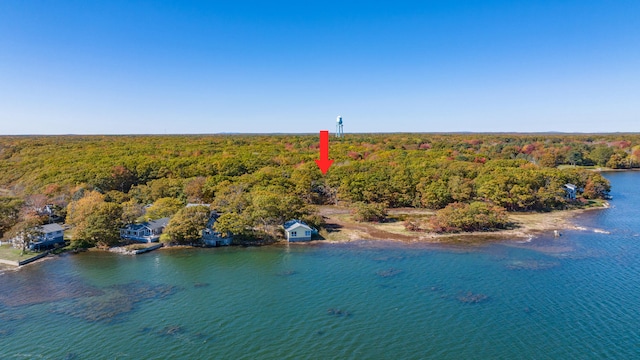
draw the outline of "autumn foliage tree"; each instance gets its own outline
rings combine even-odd
[[[123,209],[122,214],[122,220],[123,224],[131,224],[135,223],[137,219],[141,218],[144,214],[144,209],[142,205],[138,203],[135,199],[131,199],[121,204]]]
[[[598,199],[607,198],[611,188],[609,182],[601,175],[597,173],[594,173],[589,175],[584,187],[583,196],[588,199]]]
[[[74,227],[71,243],[72,247],[83,248],[97,246],[112,246],[119,242],[119,230],[122,225],[122,206],[118,204],[105,202],[103,194],[93,191],[85,193],[84,197],[69,204],[67,208],[67,224]]]
[[[118,204],[104,202],[97,205],[94,209],[84,221],[76,227],[73,237],[72,244],[77,247],[90,247],[94,246],[103,247],[110,247],[116,245],[120,242],[120,236],[119,231],[122,225],[121,217],[122,215],[122,206]]]
[[[104,195],[103,195],[96,191],[85,192],[80,199],[70,202],[67,207],[67,216],[66,223],[71,226],[77,226],[83,223],[89,215],[93,213],[101,203],[104,203]]]

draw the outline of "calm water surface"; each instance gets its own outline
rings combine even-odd
[[[528,242],[506,242],[476,247],[446,247],[366,242],[267,247],[158,251],[134,257],[100,253],[68,255],[0,274],[0,359],[157,359],[172,358],[197,359],[394,359],[527,358],[538,359],[599,358],[640,359],[640,189],[640,173],[617,173],[608,175],[614,187],[610,209],[589,212],[577,220],[585,230],[566,232],[559,239],[540,237]]]

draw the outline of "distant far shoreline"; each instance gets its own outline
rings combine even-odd
[[[101,134],[96,133],[76,134],[71,133],[65,134],[0,134],[0,138],[5,137],[143,137],[147,136],[152,137],[192,136],[196,137],[209,136],[303,136],[318,135],[318,132],[266,132],[262,133],[240,132],[220,132],[216,133],[123,133]],[[460,131],[458,132],[351,132],[345,133],[345,136],[354,135],[360,136],[365,135],[454,135],[514,135],[519,136],[536,135],[559,136],[579,136],[602,135],[640,135],[640,132],[557,132],[553,131],[543,132],[528,132],[506,131],[484,132],[472,132]]]

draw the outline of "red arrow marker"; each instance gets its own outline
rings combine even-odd
[[[328,155],[329,151],[329,132],[326,130],[320,130],[320,160],[315,160],[321,172],[324,174],[328,171],[332,164],[334,160],[330,160]]]

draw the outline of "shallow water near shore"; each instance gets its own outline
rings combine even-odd
[[[583,213],[575,221],[585,230],[564,232],[559,238],[541,236],[528,241],[504,241],[472,246],[363,241],[339,244],[280,245],[271,247],[161,250],[135,257],[97,252],[71,254],[0,274],[0,359],[44,358],[51,359],[231,358],[235,359],[332,358],[348,359],[499,358],[634,358],[640,356],[640,222],[639,173],[606,173],[613,186],[611,208]]]

